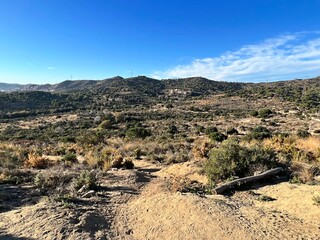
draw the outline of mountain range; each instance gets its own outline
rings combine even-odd
[[[169,79],[159,80],[141,76],[130,78],[123,78],[118,76],[101,80],[69,80],[56,84],[48,84],[40,85],[30,84],[26,85],[12,84],[0,84],[0,112],[29,111],[58,111],[60,112],[74,110],[81,108],[91,109],[108,107],[116,108],[135,105],[146,104],[148,105],[160,102],[172,102],[190,97],[204,97],[213,94],[224,94],[243,97],[253,101],[259,98],[277,98],[285,101],[296,102],[298,106],[304,107],[310,109],[317,109],[320,105],[320,77],[302,80],[297,80],[263,83],[251,83],[229,82],[215,81],[200,77],[195,77],[179,79]]]
[[[235,83],[215,81],[200,77],[195,77],[179,79],[172,79],[158,80],[144,76],[140,76],[129,78],[123,78],[117,75],[116,77],[99,80],[67,80],[57,84],[43,84],[39,85],[35,84],[25,84],[27,85],[18,84],[0,83],[0,91],[4,92],[21,91],[34,91],[57,92],[73,91],[87,89],[107,89],[105,88],[118,89],[120,88],[129,90],[148,89],[153,92],[156,91],[162,91],[166,89],[183,89],[185,90],[192,89],[192,91],[202,91],[205,89],[208,91],[215,91],[225,89],[241,88],[245,84],[241,83]]]

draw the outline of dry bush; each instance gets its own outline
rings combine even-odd
[[[288,148],[290,148],[294,146],[297,138],[294,136],[283,137],[278,135],[276,135],[271,138],[263,140],[263,145],[267,147],[269,147],[275,150],[276,151],[282,151]]]
[[[191,180],[189,178],[178,176],[173,176],[168,179],[167,178],[166,185],[167,189],[171,192],[178,192],[176,191],[182,192],[189,184],[190,186]]]
[[[96,167],[101,158],[100,157],[96,152],[91,150],[92,151],[87,152],[85,156],[85,161],[83,162],[91,167]]]
[[[166,179],[165,186],[170,192],[176,192],[187,193],[185,192],[200,194],[210,193],[210,191],[208,187],[196,181],[193,181],[186,177],[178,176],[172,176],[168,179]]]
[[[212,143],[209,138],[205,137],[201,138],[198,138],[196,141],[195,139],[192,149],[193,156],[198,159],[207,158],[210,150],[214,145]]]
[[[273,138],[267,139],[263,141],[263,145],[276,151],[278,154],[279,161],[288,164],[292,164],[296,162],[306,163],[310,163],[314,162],[319,155],[318,150],[317,143],[320,143],[317,139],[313,137],[302,139],[295,136],[282,137],[280,136],[274,136]]]
[[[302,151],[312,153],[315,158],[319,161],[320,161],[320,138],[315,136],[309,136],[311,137],[297,139],[296,143],[296,147]]]
[[[319,167],[310,165],[309,164],[294,162],[291,167],[292,174],[292,178],[293,182],[308,183],[309,183],[313,182],[314,178],[320,171],[319,172]]]
[[[9,184],[19,184],[27,182],[31,182],[33,178],[33,173],[27,170],[23,169],[16,169],[0,168],[0,184],[8,183]]]
[[[191,159],[193,159],[193,155],[192,152],[186,150],[182,150],[174,153],[169,151],[165,154],[165,158],[164,162],[165,164],[180,163],[188,161]]]
[[[28,156],[27,160],[25,162],[25,166],[28,167],[39,169],[44,169],[50,166],[51,165],[51,161],[47,158],[42,156],[40,156],[34,153],[29,153]]]
[[[15,168],[20,166],[24,164],[23,163],[27,155],[27,149],[24,148],[17,145],[10,144],[6,143],[0,143],[0,167],[9,168]]]
[[[34,177],[33,182],[35,186],[45,193],[50,194],[50,196],[59,195],[71,194],[74,195],[74,190],[72,184],[74,180],[77,176],[80,173],[75,173],[67,171],[64,170],[63,167],[59,166],[59,167],[54,169],[52,168],[48,170],[40,172]]]
[[[109,138],[107,142],[108,146],[112,146],[112,147],[117,149],[121,147],[124,143],[124,139],[120,138],[111,138],[110,140]]]
[[[123,157],[120,153],[119,150],[108,146],[100,150],[98,149],[93,150],[88,152],[85,156],[86,161],[84,162],[87,164],[91,167],[94,168],[100,168],[105,171],[107,171],[111,168],[119,168],[123,166]]]

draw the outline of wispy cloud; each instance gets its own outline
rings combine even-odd
[[[47,67],[48,70],[56,70],[56,67],[48,66],[50,67]]]
[[[258,44],[242,46],[239,50],[231,52],[227,52],[219,56],[193,60],[190,64],[184,65],[179,65],[167,70],[154,72],[151,77],[160,78],[175,78],[195,76],[201,76],[216,80],[231,81],[241,81],[250,82],[280,80],[286,79],[299,78],[316,75],[320,75],[320,32],[300,32],[292,34],[285,34],[274,38],[268,39]]]

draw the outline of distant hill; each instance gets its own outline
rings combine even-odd
[[[25,88],[25,85],[15,84],[4,83],[0,83],[0,92],[7,92],[21,90]]]
[[[320,77],[314,77],[316,78],[304,79],[297,79],[288,81],[284,81],[265,83],[259,83],[246,85],[246,87],[235,93],[235,94],[252,99],[265,98],[277,98],[281,99],[285,101],[296,102],[298,106],[304,107],[310,109],[319,109],[320,105]]]
[[[164,84],[166,89],[178,89],[182,91],[186,91],[188,90],[192,92],[193,94],[197,95],[201,95],[205,93],[225,92],[227,91],[234,90],[239,90],[248,84],[242,83],[225,82],[219,81],[215,81],[200,77],[192,77],[190,78],[173,79],[161,80]]]
[[[241,89],[247,84],[241,83],[234,83],[213,81],[199,77],[171,80],[159,80],[141,76],[130,78],[124,78],[117,76],[117,77],[100,80],[76,80],[72,81],[68,80],[57,84],[33,85],[20,86],[15,89],[19,91],[13,91],[6,93],[0,93],[0,114],[3,113],[18,111],[29,111],[22,114],[38,114],[50,111],[53,112],[72,111],[80,108],[91,109],[110,107],[116,108],[142,104],[153,104],[161,99],[165,101],[172,99],[176,100],[194,96],[204,96],[209,94],[226,92],[231,91],[233,92]],[[20,112],[17,116],[21,116]]]
[[[261,98],[277,98],[286,101],[294,102],[299,106],[304,108],[317,110],[320,105],[320,77],[303,80],[297,80],[266,83],[238,83],[215,81],[200,77],[195,77],[179,79],[171,79],[159,80],[141,76],[130,78],[124,78],[117,76],[117,77],[100,80],[69,80],[56,84],[34,85],[4,84],[0,85],[4,89],[0,93],[0,114],[15,113],[19,117],[22,113],[18,111],[25,111],[24,115],[31,115],[49,112],[58,112],[71,111],[81,109],[99,109],[108,108],[117,109],[126,108],[135,105],[151,105],[160,102],[167,102],[178,101],[192,97],[204,97],[213,94],[218,94],[223,93],[228,95],[239,96],[246,98],[251,101]]]
[[[196,94],[200,94],[212,92],[231,90],[238,90],[247,84],[241,83],[236,83],[215,81],[200,77],[196,77],[177,79],[170,79],[160,80],[149,78],[144,76],[140,76],[129,78],[124,78],[117,76],[112,78],[108,78],[103,80],[67,80],[57,84],[50,84],[38,85],[32,84],[18,88],[16,90],[36,91],[59,92],[63,92],[83,90],[89,90],[103,92],[113,91],[111,93],[141,93],[151,95],[161,95],[168,91],[174,92],[188,92]]]

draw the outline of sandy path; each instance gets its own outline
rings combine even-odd
[[[194,166],[188,170],[187,166],[174,165],[155,173],[158,178],[150,182],[141,194],[127,204],[121,207],[116,218],[116,224],[120,235],[119,239],[320,239],[320,208],[312,203],[312,196],[319,193],[320,186],[294,185],[287,183],[264,187],[258,190],[254,194],[246,192],[239,192],[230,197],[226,197],[217,195],[202,197],[190,194],[173,193],[166,190],[164,178],[168,172],[171,176],[175,174],[174,168],[177,168],[176,174],[181,176],[183,167],[186,175],[194,177]],[[267,202],[261,201],[257,196],[263,194],[267,195],[277,200]]]

